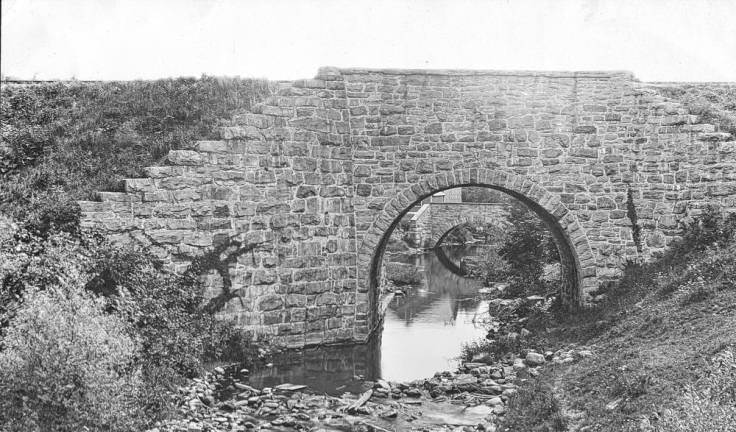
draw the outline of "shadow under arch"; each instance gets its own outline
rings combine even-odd
[[[584,230],[573,213],[562,203],[559,197],[525,176],[499,169],[473,168],[464,168],[428,176],[400,192],[385,204],[381,212],[364,235],[358,251],[358,291],[368,296],[367,324],[369,336],[381,323],[379,282],[382,262],[386,244],[395,227],[415,204],[435,193],[456,187],[484,187],[500,191],[518,199],[538,215],[546,225],[554,237],[559,253],[563,271],[563,283],[559,293],[564,306],[570,310],[582,306],[583,287],[594,287],[596,283],[596,262]]]

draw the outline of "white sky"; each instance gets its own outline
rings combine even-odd
[[[431,0],[427,1],[245,0],[2,0],[1,74],[26,79],[147,79],[182,76],[219,75],[289,79],[314,77],[319,66],[539,70],[631,70],[642,81],[736,81],[736,0],[493,0],[481,1]]]

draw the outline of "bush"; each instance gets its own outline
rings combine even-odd
[[[138,430],[144,421],[138,408],[137,398],[141,383],[140,369],[135,363],[137,345],[135,340],[127,335],[126,323],[118,317],[103,313],[103,302],[83,291],[81,277],[66,279],[62,284],[48,287],[43,291],[32,289],[25,293],[23,303],[13,318],[4,338],[4,347],[0,354],[0,419],[4,431],[74,431],[86,428],[94,430]]]
[[[32,288],[43,289],[48,286],[58,286],[74,275],[83,274],[90,270],[94,262],[93,251],[100,243],[101,239],[93,235],[85,235],[76,238],[65,232],[59,232],[43,239],[6,218],[4,223],[0,225],[0,330],[5,327],[23,298],[24,293]]]
[[[508,401],[508,411],[500,425],[499,430],[532,432],[563,431],[567,430],[567,420],[562,414],[560,406],[552,390],[540,377],[530,382],[527,382],[519,388],[518,392],[511,396]]]
[[[200,373],[205,361],[221,359],[225,354],[242,360],[252,353],[250,339],[229,323],[217,321],[205,302],[197,274],[176,275],[165,271],[161,262],[143,249],[113,247],[92,232],[83,232],[76,238],[66,232],[57,232],[45,238],[33,234],[6,219],[0,226],[0,253],[0,278],[2,282],[0,318],[6,332],[14,331],[13,318],[28,300],[27,295],[66,284],[71,280],[81,280],[83,290],[104,300],[104,313],[125,324],[122,335],[138,342],[133,364],[140,372],[139,392],[145,395],[137,399],[138,408],[150,422],[168,414],[170,402],[168,395],[175,386]]]

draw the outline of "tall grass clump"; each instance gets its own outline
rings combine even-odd
[[[517,392],[511,396],[507,402],[508,412],[501,422],[498,430],[517,431],[551,432],[567,430],[568,421],[562,412],[561,406],[549,385],[545,384],[541,378],[537,378],[532,381],[527,382],[519,388]]]

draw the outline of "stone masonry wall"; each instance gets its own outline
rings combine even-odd
[[[649,259],[677,237],[677,228],[709,204],[720,204],[725,211],[736,211],[736,143],[730,133],[717,131],[624,73],[574,73],[374,70],[323,68],[315,79],[272,84],[274,95],[248,113],[240,113],[222,123],[219,141],[200,141],[192,149],[171,151],[166,166],[148,168],[148,178],[126,180],[124,193],[99,192],[99,202],[81,202],[86,225],[101,227],[118,241],[137,241],[150,245],[173,269],[181,270],[195,257],[210,253],[227,265],[207,273],[208,295],[222,305],[220,316],[237,320],[241,326],[290,346],[364,340],[379,323],[377,282],[384,242],[396,222],[418,200],[451,187],[482,186],[504,191],[527,203],[553,228],[571,283],[560,290],[567,305],[585,304],[601,279],[617,277],[626,259]],[[627,191],[631,189],[643,236],[641,253],[633,242],[626,207]]]
[[[441,239],[456,227],[466,224],[488,224],[497,226],[503,229],[511,225],[508,219],[509,213],[503,205],[487,203],[436,203],[428,205],[424,211],[411,221],[410,231],[414,234],[416,243],[424,248],[435,248],[441,243]]]

